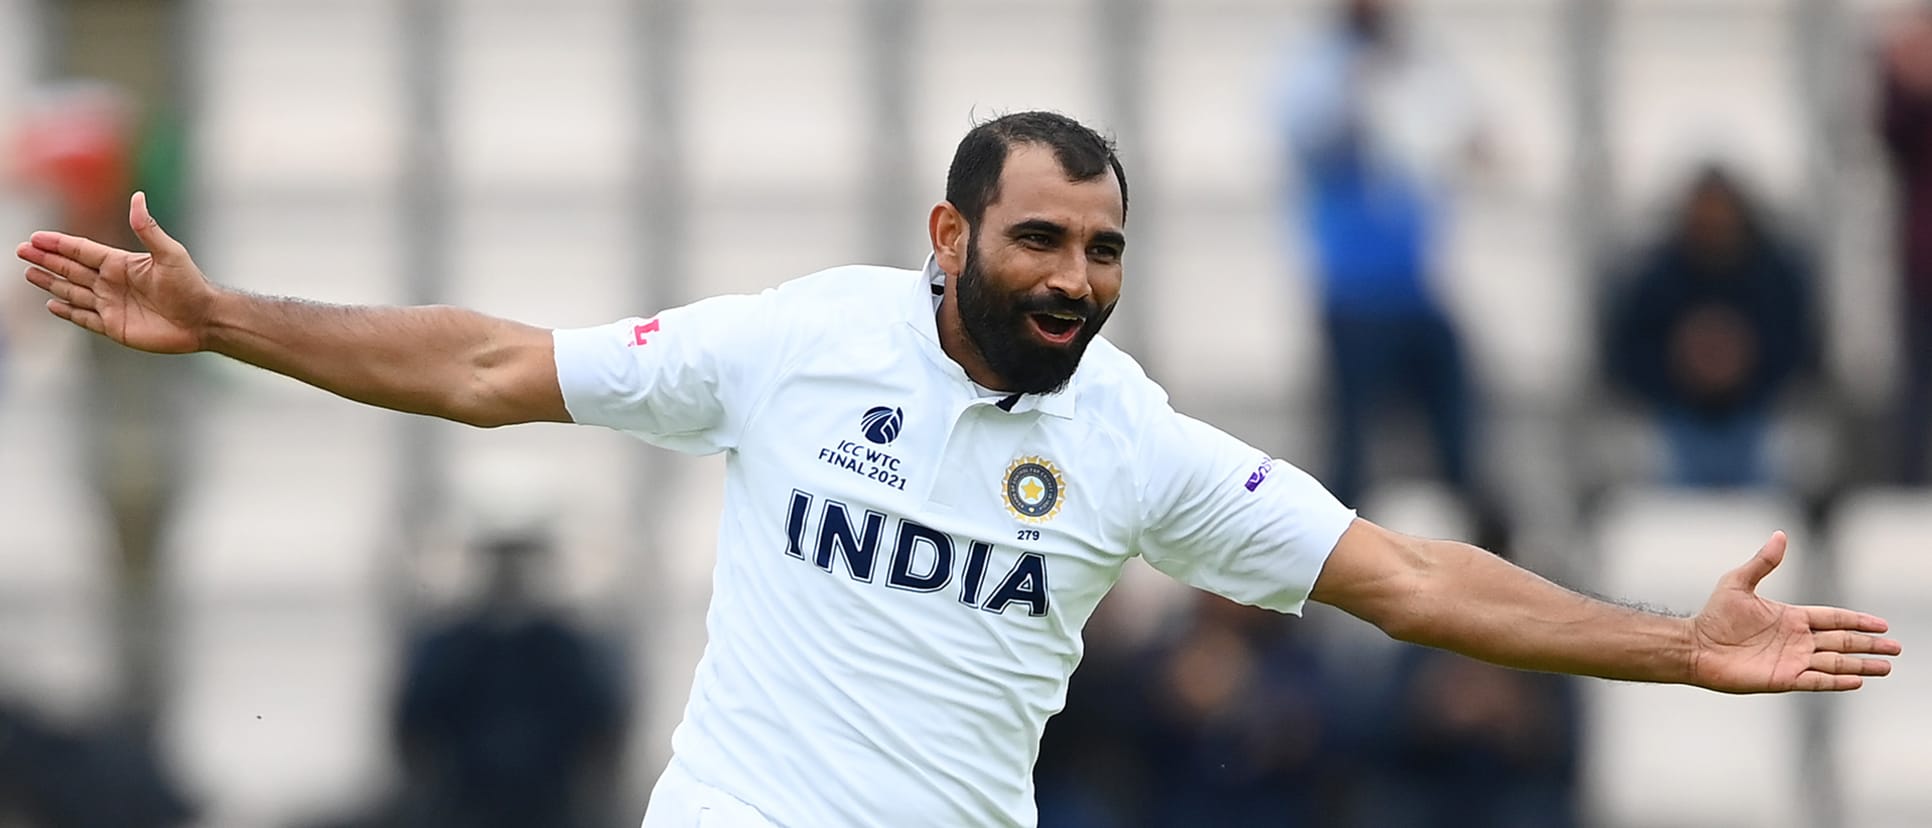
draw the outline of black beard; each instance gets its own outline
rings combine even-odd
[[[971,343],[1007,387],[998,390],[1027,394],[1048,394],[1060,391],[1069,383],[1085,351],[1112,312],[1112,305],[1101,309],[1091,297],[1078,301],[1050,291],[1041,296],[996,296],[984,274],[978,252],[977,230],[970,239],[967,259],[955,287],[963,329]],[[1085,320],[1075,338],[1065,346],[1049,346],[1033,342],[1029,314],[1050,312],[1080,314]]]

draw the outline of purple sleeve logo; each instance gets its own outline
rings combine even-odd
[[[1265,459],[1251,474],[1244,485],[1248,491],[1253,492],[1267,479],[1274,465],[1274,459]]]

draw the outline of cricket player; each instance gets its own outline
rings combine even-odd
[[[1900,648],[1882,619],[1845,609],[1783,605],[1754,593],[1787,551],[1782,532],[1719,582],[1702,612],[1686,619],[1623,606],[1568,591],[1471,545],[1399,535],[1359,518],[1304,472],[1176,411],[1131,358],[1098,336],[1123,289],[1129,188],[1111,142],[1066,116],[1026,111],[979,124],[962,139],[929,224],[932,255],[922,270],[846,266],[799,278],[754,296],[722,296],[590,329],[548,331],[451,307],[348,307],[245,294],[209,281],[134,195],[129,216],[146,254],[55,232],[37,232],[16,250],[54,315],[132,348],[163,353],[218,352],[364,403],[486,427],[545,420],[607,426],[681,452],[726,454],[726,488],[706,649],[644,826],[1033,826],[1032,772],[1040,736],[1081,656],[1081,627],[1133,555],[1186,584],[1289,614],[1311,599],[1336,606],[1396,637],[1516,668],[1699,686],[1732,693],[1850,690],[1888,670]]]

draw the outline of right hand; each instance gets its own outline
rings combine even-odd
[[[131,200],[129,221],[135,233],[150,253],[136,253],[111,247],[86,238],[54,232],[40,231],[16,248],[16,256],[33,266],[25,273],[27,281],[53,296],[45,307],[56,316],[129,347],[156,353],[187,353],[203,349],[205,331],[219,293],[193,262],[187,250],[163,231],[148,210],[144,193],[136,193]]]

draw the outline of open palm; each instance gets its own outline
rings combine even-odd
[[[25,273],[28,281],[53,296],[46,306],[54,315],[127,346],[156,353],[186,353],[202,348],[201,333],[217,293],[181,245],[166,234],[148,211],[144,194],[137,193],[130,203],[130,224],[150,253],[137,253],[115,248],[87,238],[52,232],[38,232],[15,249],[18,257],[34,266]]]
[[[1886,676],[1891,670],[1889,660],[1866,657],[1899,655],[1902,646],[1896,641],[1874,635],[1888,630],[1886,622],[1874,616],[1842,608],[1788,605],[1756,595],[1757,584],[1782,562],[1788,538],[1780,531],[1747,563],[1723,577],[1704,608],[1693,620],[1696,660],[1693,667],[1693,683],[1724,692],[1840,691],[1860,688],[1865,676]]]

